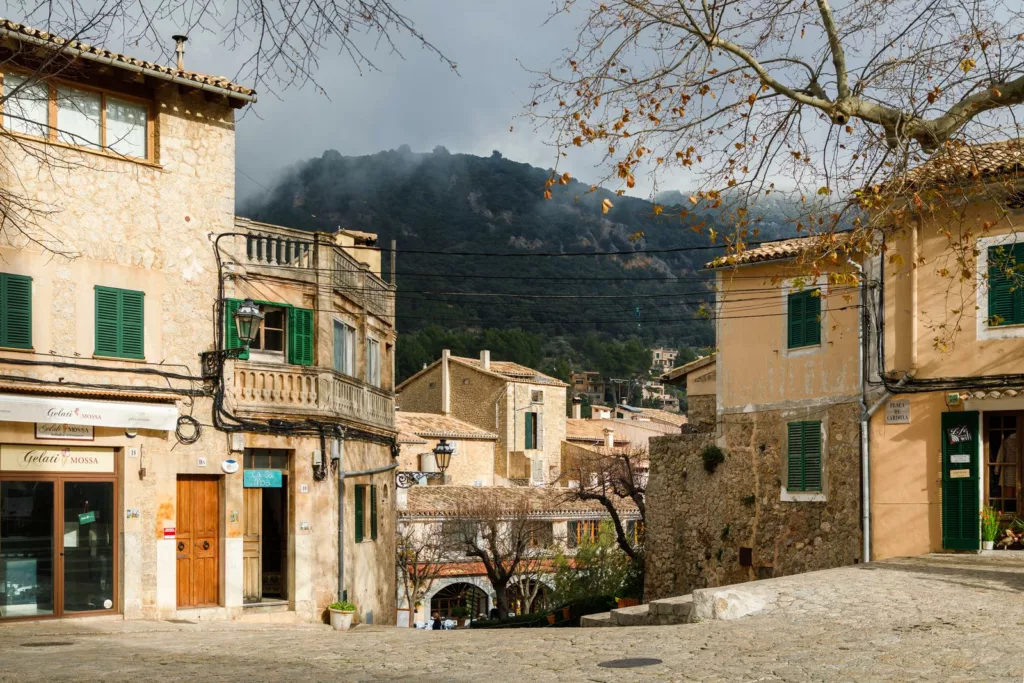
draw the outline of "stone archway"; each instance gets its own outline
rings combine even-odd
[[[466,584],[474,587],[483,593],[486,598],[486,603],[484,613],[487,614],[496,603],[496,594],[490,584],[485,578],[478,576],[459,576],[455,577],[447,577],[436,580],[428,591],[423,595],[421,608],[416,612],[416,620],[423,621],[430,619],[430,607],[435,596],[442,591],[458,584]]]

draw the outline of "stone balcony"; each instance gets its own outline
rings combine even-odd
[[[389,430],[394,429],[394,398],[391,393],[329,369],[247,361],[236,361],[231,386],[231,400],[239,414],[268,415],[282,419],[303,418],[344,421]]]

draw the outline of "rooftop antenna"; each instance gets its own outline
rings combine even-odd
[[[172,36],[176,43],[175,51],[177,56],[177,71],[184,71],[184,56],[185,50],[184,46],[188,39],[186,35],[179,34]]]

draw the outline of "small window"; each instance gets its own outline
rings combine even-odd
[[[355,485],[354,490],[355,516],[355,539],[357,543],[367,540],[367,526],[369,526],[369,540],[376,540],[378,536],[378,518],[377,485]]]
[[[80,90],[64,86],[55,87],[57,118],[57,140],[66,144],[81,146],[97,149],[101,148],[101,113],[102,102],[100,94],[94,92]]]
[[[99,356],[140,359],[144,358],[144,292],[97,286],[95,290],[95,355]]]
[[[593,543],[598,539],[600,527],[600,520],[580,520],[568,522],[568,530],[567,545],[571,548],[575,548],[584,543]]]
[[[148,133],[147,128],[148,110],[146,106],[129,102],[112,97],[106,97],[106,144],[109,149],[124,156],[144,159],[148,157]]]
[[[527,412],[525,415],[525,441],[524,445],[526,449],[543,449],[542,427],[541,424],[542,419],[542,415],[536,412]]]
[[[285,449],[247,448],[243,454],[243,463],[244,469],[270,469],[281,470],[285,472],[289,471],[289,451]]]
[[[334,320],[334,370],[346,375],[355,376],[355,329],[339,320]]]
[[[264,316],[256,336],[250,345],[250,350],[276,354],[283,354],[285,350],[286,314],[285,310],[279,307],[265,306],[261,308]]]
[[[1024,248],[1024,244],[1005,245],[988,248],[988,326],[1016,325],[1024,323]]]
[[[368,383],[375,387],[381,387],[381,367],[380,344],[377,340],[371,339],[367,339],[367,379]]]
[[[787,492],[822,492],[822,450],[821,421],[803,421],[788,423],[787,474]]]
[[[0,275],[0,347],[32,349],[32,279],[29,277],[4,273]]]
[[[48,137],[49,105],[49,88],[46,83],[32,82],[27,78],[19,75],[7,74],[4,78],[4,92],[8,98],[3,102],[4,116],[4,127],[11,131],[39,137]]]
[[[788,348],[793,349],[820,345],[821,338],[821,293],[819,289],[814,289],[791,293],[788,298]]]
[[[542,404],[544,401],[544,394],[543,390],[535,390],[531,392],[531,399],[532,403]]]

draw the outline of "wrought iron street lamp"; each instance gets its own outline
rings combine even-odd
[[[234,315],[237,333],[239,339],[244,349],[248,349],[250,345],[255,339],[259,331],[259,326],[264,317],[259,308],[251,298],[246,298],[236,311]]]
[[[432,451],[438,471],[429,472],[419,471],[410,472],[400,471],[396,473],[396,486],[400,488],[410,488],[418,484],[420,480],[443,479],[444,475],[450,464],[451,458],[455,451],[455,446],[441,438],[438,444]]]

